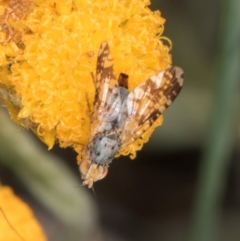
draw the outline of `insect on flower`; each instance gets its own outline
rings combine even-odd
[[[93,111],[90,116],[91,120],[90,135],[89,143],[83,147],[82,154],[82,160],[79,165],[79,169],[81,173],[83,181],[83,185],[87,185],[90,189],[94,182],[104,178],[107,174],[109,165],[117,153],[141,137],[152,125],[165,110],[172,103],[179,93],[183,84],[183,70],[178,67],[170,67],[157,73],[138,86],[131,92],[128,91],[128,76],[124,74],[120,74],[118,80],[115,76],[113,70],[113,60],[110,51],[109,46],[107,42],[102,42],[98,55],[97,64],[96,77],[94,81],[96,89]]]

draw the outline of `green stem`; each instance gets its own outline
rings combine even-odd
[[[216,92],[216,97],[211,126],[209,132],[209,136],[201,164],[200,171],[199,184],[194,213],[194,218],[191,241],[207,241],[220,240],[217,236],[218,228],[218,223],[221,213],[221,205],[226,183],[226,178],[233,146],[233,121],[236,113],[238,88],[240,77],[240,0],[223,0],[220,29],[220,53],[218,65],[218,86]]]

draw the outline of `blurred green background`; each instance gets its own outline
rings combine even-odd
[[[151,139],[133,162],[127,157],[121,157],[113,161],[107,177],[94,185],[94,192],[81,185],[75,154],[72,149],[61,149],[56,146],[48,153],[46,147],[35,136],[11,122],[6,111],[2,108],[0,112],[0,179],[2,184],[10,185],[18,195],[30,205],[43,226],[50,241],[74,240],[99,241],[186,241],[240,241],[240,155],[239,151],[240,127],[239,123],[240,43],[240,1],[234,0],[217,1],[195,0],[161,0],[152,2],[151,8],[155,10],[159,9],[166,20],[164,35],[171,39],[173,43],[172,56],[174,65],[182,67],[185,73],[185,83],[181,93],[174,103],[164,115],[164,124],[155,131]]]

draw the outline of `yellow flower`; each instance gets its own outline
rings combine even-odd
[[[3,241],[29,240],[43,241],[47,240],[42,229],[29,206],[21,200],[16,196],[14,194],[10,187],[4,186],[0,186],[0,210],[1,208],[0,217],[0,225],[1,229],[0,234],[0,240]]]
[[[101,42],[105,41],[109,43],[114,61],[114,69],[117,76],[121,72],[130,75],[129,86],[130,91],[158,71],[162,70],[171,65],[171,57],[169,53],[170,48],[164,42],[171,46],[171,42],[166,38],[161,36],[164,28],[164,20],[158,11],[152,12],[147,6],[151,3],[147,0],[72,0],[55,0],[8,0],[0,8],[0,67],[0,100],[7,106],[12,117],[16,122],[34,131],[39,138],[48,145],[49,150],[57,140],[61,147],[73,146],[77,152],[81,153],[82,146],[88,142],[90,121],[87,114],[88,108],[86,97],[86,92],[92,106],[95,90],[90,73],[95,72],[96,66],[97,53]],[[147,142],[154,129],[161,124],[163,120],[161,116],[141,139],[132,144],[119,154],[130,155],[134,158],[137,150],[141,149],[143,144]]]

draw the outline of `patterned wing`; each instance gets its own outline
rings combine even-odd
[[[103,42],[100,47],[98,55],[97,64],[95,85],[96,89],[93,114],[91,118],[92,122],[91,127],[91,131],[92,135],[110,128],[110,126],[106,123],[111,123],[116,119],[119,114],[121,103],[120,95],[117,80],[114,74],[113,67],[113,60],[110,51],[109,46],[107,42]]]
[[[119,119],[119,123],[123,126],[121,136],[121,149],[127,146],[142,136],[143,134],[155,121],[172,103],[179,93],[182,87],[184,74],[182,69],[178,67],[170,67],[154,75],[143,83],[134,89],[128,96],[124,102],[121,111],[121,115]]]

